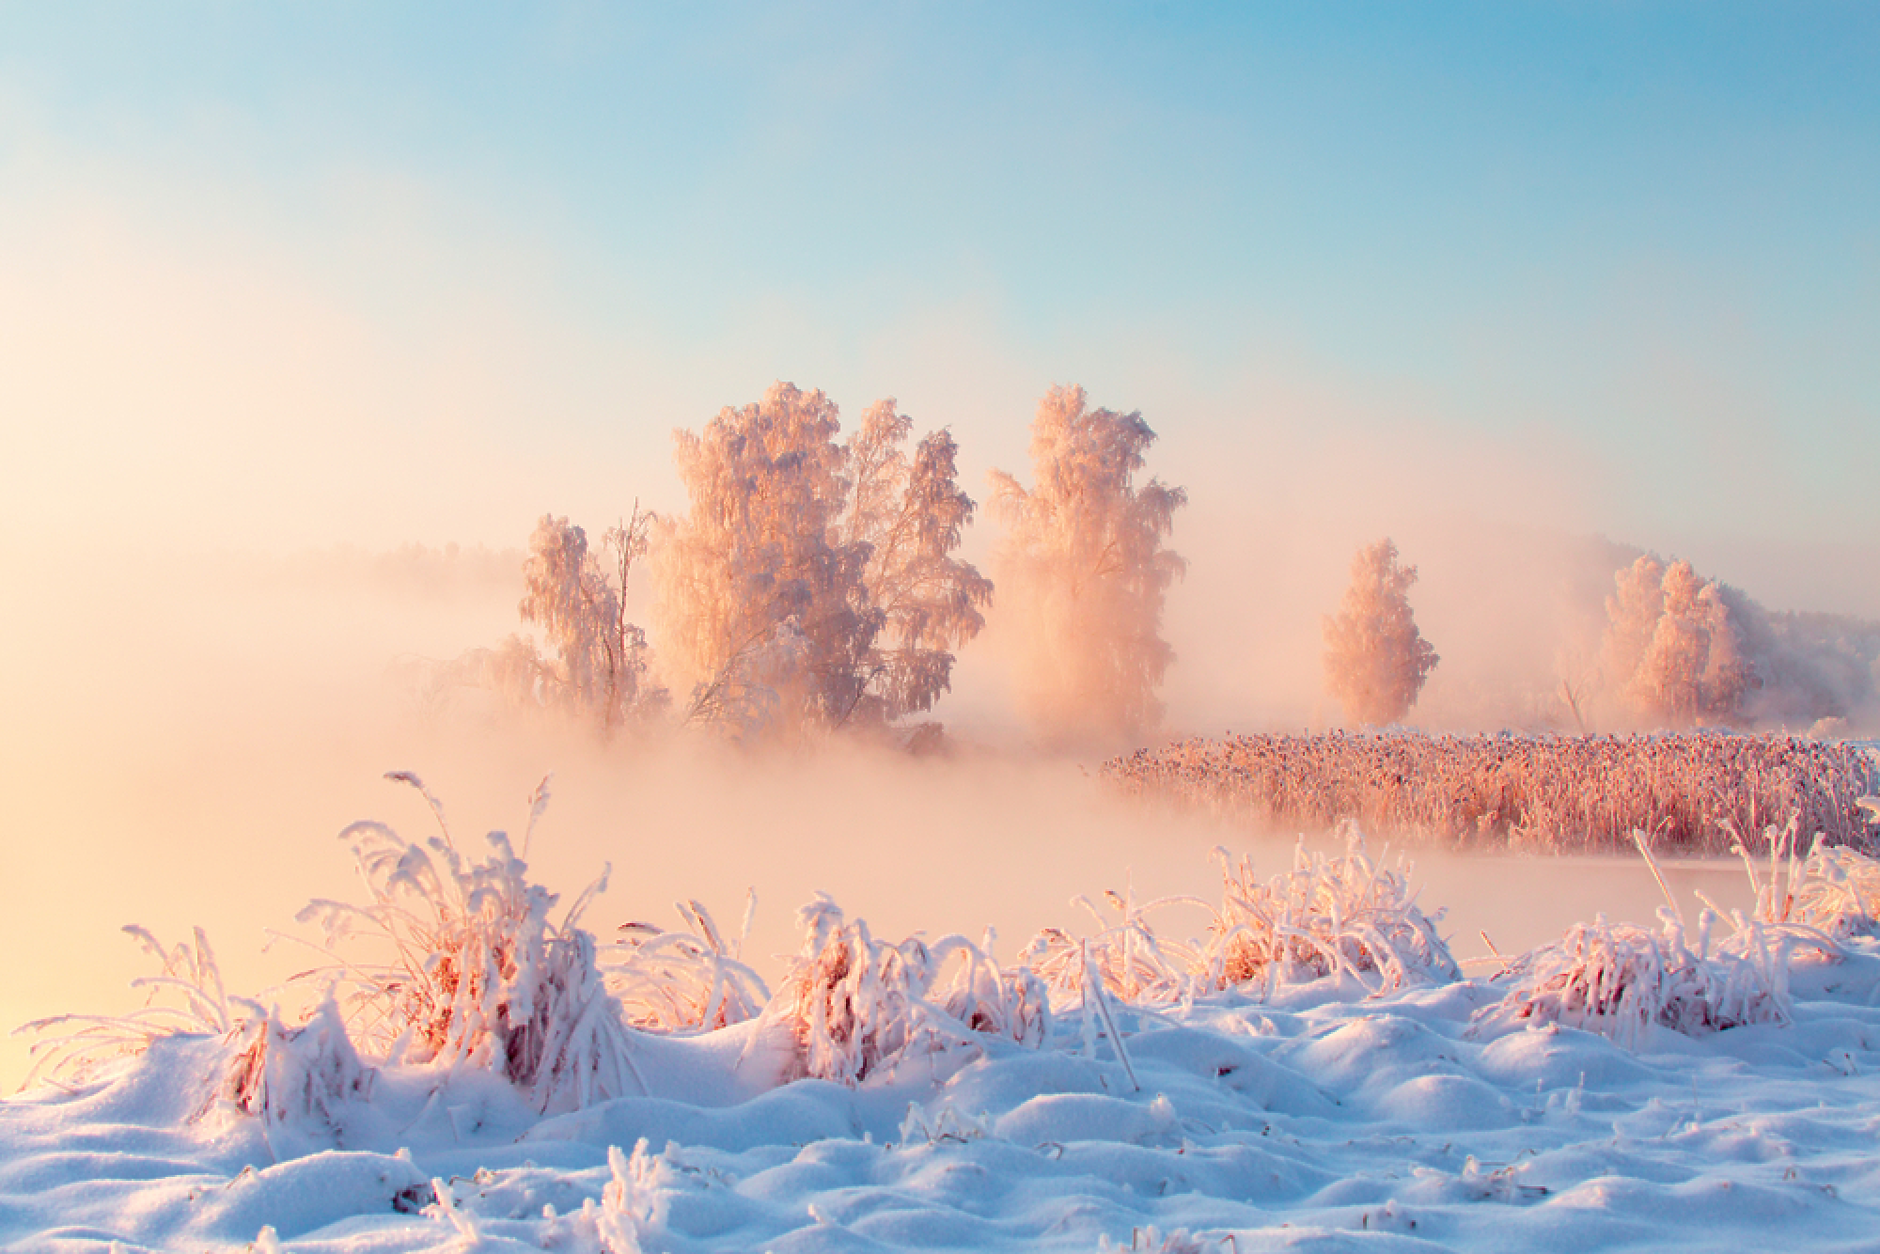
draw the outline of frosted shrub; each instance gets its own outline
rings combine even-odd
[[[1261,984],[1268,996],[1277,984],[1335,976],[1354,979],[1376,993],[1420,983],[1444,983],[1460,978],[1460,969],[1436,929],[1443,912],[1427,917],[1416,904],[1406,867],[1380,868],[1366,855],[1362,837],[1354,825],[1347,825],[1347,852],[1339,857],[1308,853],[1302,843],[1295,850],[1293,870],[1264,882],[1257,881],[1247,856],[1232,864],[1225,850],[1215,850],[1223,878],[1223,899],[1200,962],[1207,987],[1220,988]]]
[[[1137,1003],[1169,1003],[1191,992],[1200,960],[1194,947],[1157,935],[1148,916],[1172,905],[1206,906],[1197,898],[1173,896],[1138,902],[1132,887],[1121,894],[1107,889],[1104,895],[1114,919],[1088,898],[1080,895],[1071,904],[1082,906],[1096,920],[1098,931],[1087,937],[1075,937],[1058,928],[1044,928],[1032,941],[1022,959],[1036,971],[1062,1005],[1073,998],[1086,1001],[1086,990],[1092,982],[1125,1001]]]
[[[641,1254],[641,1235],[664,1228],[667,1204],[663,1195],[672,1186],[673,1167],[663,1154],[648,1154],[648,1140],[640,1138],[629,1157],[617,1146],[608,1146],[609,1182],[604,1186],[598,1208],[591,1200],[583,1204],[582,1216],[593,1231],[604,1254]]]
[[[1232,864],[1225,850],[1215,850],[1223,878],[1223,901],[1218,909],[1197,898],[1172,896],[1139,903],[1133,893],[1106,892],[1110,915],[1086,898],[1074,899],[1096,918],[1100,930],[1087,937],[1074,937],[1059,928],[1046,928],[1024,955],[1062,1003],[1084,994],[1088,976],[1108,993],[1130,1003],[1165,1003],[1202,992],[1233,987],[1268,997],[1278,984],[1335,976],[1350,977],[1374,994],[1418,983],[1442,983],[1460,978],[1459,968],[1436,929],[1442,915],[1426,916],[1416,905],[1406,868],[1380,869],[1365,855],[1362,834],[1347,824],[1347,852],[1337,858],[1296,849],[1293,870],[1264,882],[1256,880],[1248,858]],[[1194,906],[1213,916],[1204,943],[1182,943],[1157,934],[1148,916],[1178,904]]]
[[[1132,1228],[1129,1246],[1113,1243],[1106,1234],[1099,1238],[1098,1254],[1212,1254],[1216,1251],[1230,1251],[1238,1248],[1231,1234],[1221,1237],[1203,1237],[1191,1235],[1186,1229],[1178,1229],[1165,1235],[1153,1226]]]
[[[387,777],[421,790],[437,818],[440,833],[421,844],[409,841],[384,824],[368,821],[344,829],[369,896],[366,905],[316,900],[298,916],[302,922],[319,921],[336,964],[327,971],[343,991],[354,1033],[393,1061],[494,1068],[528,1093],[539,1110],[564,1109],[626,1094],[632,1069],[627,1031],[598,970],[594,937],[575,926],[584,905],[606,884],[604,876],[573,904],[559,926],[549,920],[556,896],[526,880],[527,868],[501,832],[489,833],[490,855],[476,863],[456,850],[440,805],[415,776],[395,772]],[[377,962],[340,959],[339,947],[352,938],[374,942],[385,958]],[[549,800],[545,780],[532,799],[530,830]]]
[[[61,1084],[80,1082],[111,1059],[140,1053],[158,1038],[183,1035],[218,1037],[221,1051],[205,1082],[198,1116],[221,1104],[261,1118],[272,1126],[318,1124],[338,1128],[342,1103],[370,1095],[374,1072],[360,1061],[332,1002],[323,1003],[303,1026],[286,1027],[273,1012],[248,999],[228,997],[206,935],[196,928],[193,940],[168,949],[141,926],[124,928],[163,964],[162,974],[132,981],[149,994],[148,1005],[121,1016],[67,1015],[26,1024],[20,1031],[42,1034],[31,1050],[36,1060],[23,1088],[43,1078]]]
[[[754,1018],[770,1000],[769,990],[755,971],[739,959],[749,934],[756,901],[750,896],[740,935],[734,941],[726,941],[709,912],[696,900],[677,905],[686,930],[668,931],[644,922],[623,925],[623,939],[600,950],[607,986],[620,1002],[628,1023],[637,1028],[656,1031],[712,1030]]]
[[[1478,1024],[1559,1023],[1599,1033],[1631,1048],[1638,1045],[1651,1024],[1690,1034],[1750,1024],[1790,1022],[1789,964],[1794,938],[1774,935],[1753,920],[1713,952],[1710,933],[1717,916],[1708,910],[1700,918],[1696,947],[1687,943],[1685,929],[1669,909],[1660,908],[1660,930],[1608,922],[1602,914],[1592,923],[1575,924],[1562,940],[1515,958],[1497,978],[1510,986],[1501,1002],[1477,1014]]]
[[[773,1008],[788,1020],[796,1041],[802,1074],[852,1085],[909,1054],[935,1052],[952,1043],[995,1034],[1035,1048],[1043,1042],[1048,1027],[1042,987],[1029,971],[999,971],[984,951],[959,937],[946,937],[931,948],[916,936],[896,945],[874,939],[864,920],[849,921],[825,894],[798,912],[805,939]],[[955,955],[964,963],[939,996],[942,1001],[929,1000],[939,975]]]

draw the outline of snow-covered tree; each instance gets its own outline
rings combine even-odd
[[[1350,583],[1337,613],[1324,621],[1326,690],[1341,703],[1349,720],[1362,724],[1386,725],[1401,721],[1414,704],[1427,677],[1440,660],[1432,645],[1420,636],[1407,595],[1417,576],[1416,567],[1399,565],[1397,547],[1387,538],[1359,550],[1352,563]]]
[[[596,716],[605,728],[613,728],[664,695],[645,686],[647,644],[642,630],[626,618],[632,563],[645,553],[652,516],[641,512],[636,504],[631,521],[610,529],[602,541],[610,563],[606,568],[590,549],[585,530],[553,515],[545,515],[535,528],[524,568],[525,592],[518,609],[524,621],[542,627],[553,654],[535,669],[543,681],[541,699]]]
[[[689,510],[662,523],[655,552],[662,648],[677,674],[696,685],[690,716],[755,732],[843,726],[889,719],[928,707],[948,687],[953,649],[977,633],[990,587],[970,566],[949,557],[974,506],[954,485],[954,444],[944,431],[923,441],[911,463],[901,449],[912,423],[887,400],[870,409],[852,441],[840,445],[838,407],[824,395],[779,382],[756,404],[723,410],[700,434],[677,433],[677,463],[690,498]]]
[[[1155,434],[1139,414],[1090,408],[1081,386],[1053,386],[1041,402],[1032,426],[1030,450],[1035,485],[1027,491],[1008,473],[993,471],[994,504],[1009,530],[998,560],[1003,600],[1022,621],[1021,697],[1035,727],[1053,741],[1136,736],[1160,720],[1162,709],[1156,693],[1174,653],[1159,633],[1165,594],[1186,563],[1163,543],[1187,494],[1154,478],[1135,484]]]

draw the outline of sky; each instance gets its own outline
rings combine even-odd
[[[669,436],[784,379],[827,390],[850,414],[889,394],[924,427],[951,426],[970,488],[994,465],[1023,472],[1026,422],[1047,385],[1077,381],[1103,406],[1141,410],[1162,437],[1152,468],[1213,508],[1372,497],[1376,474],[1403,499],[1680,552],[1802,608],[1879,609],[1871,573],[1852,571],[1880,532],[1880,387],[1870,352],[1880,327],[1880,13],[1858,4],[1190,5],[78,5],[0,4],[0,526],[16,550],[67,544],[290,551],[339,543],[520,543],[544,510],[587,519],[678,503]]]

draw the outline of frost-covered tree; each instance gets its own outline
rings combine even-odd
[[[1416,566],[1400,566],[1398,550],[1389,537],[1359,550],[1351,566],[1351,582],[1336,614],[1326,618],[1324,663],[1327,692],[1340,702],[1351,722],[1383,726],[1401,721],[1412,708],[1430,671],[1440,662],[1432,645],[1420,636],[1407,595],[1417,576]]]
[[[845,721],[863,694],[862,664],[882,623],[869,608],[863,578],[867,555],[864,545],[843,542],[835,529],[847,494],[837,406],[822,393],[778,382],[758,404],[725,409],[699,433],[676,432],[676,462],[690,498],[689,510],[662,523],[655,567],[660,591],[658,613],[662,648],[679,674],[696,682],[691,716],[741,721],[836,724]],[[779,708],[748,709],[755,689],[774,699]],[[754,671],[761,658],[766,674]]]
[[[841,445],[838,407],[823,394],[778,382],[758,404],[724,410],[699,434],[677,433],[677,464],[690,498],[689,510],[662,523],[656,553],[662,647],[678,675],[695,683],[691,717],[757,731],[841,727],[927,709],[948,685],[954,647],[975,635],[990,588],[970,566],[949,557],[974,506],[953,484],[953,443],[944,432],[922,441],[911,463],[901,448],[912,424],[889,400],[870,409],[853,440]]]
[[[1166,591],[1185,568],[1183,560],[1163,543],[1187,494],[1156,479],[1135,483],[1155,434],[1139,414],[1090,408],[1081,386],[1053,386],[1038,406],[1029,446],[1035,483],[1028,491],[1006,472],[993,471],[994,504],[1009,530],[998,559],[1003,600],[1022,621],[1021,698],[1036,729],[1058,741],[1134,736],[1155,725],[1163,712],[1156,693],[1174,654],[1159,632]]]
[[[927,435],[916,447],[911,461],[902,450],[912,425],[891,397],[869,408],[847,447],[853,491],[842,533],[848,541],[869,546],[864,578],[870,601],[883,617],[871,667],[869,699],[876,703],[876,716],[890,720],[927,710],[950,685],[953,650],[974,637],[985,624],[981,610],[990,600],[993,585],[971,565],[952,556],[976,505],[956,484],[956,444],[946,430]]]
[[[1609,623],[1604,646],[1607,679],[1637,717],[1676,726],[1730,722],[1738,716],[1744,694],[1758,683],[1755,670],[1744,651],[1738,629],[1721,585],[1700,578],[1687,560],[1663,566],[1647,554],[1616,575],[1616,593],[1607,600]]]
[[[597,716],[605,728],[612,728],[664,695],[644,685],[647,646],[643,630],[627,619],[627,595],[633,562],[645,553],[652,517],[636,506],[631,521],[608,530],[603,540],[608,566],[591,550],[584,529],[548,514],[535,527],[524,569],[525,593],[518,606],[523,621],[542,627],[553,654],[535,669],[543,681],[542,700]],[[520,645],[510,645],[512,655]]]

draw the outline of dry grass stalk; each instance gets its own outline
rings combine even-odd
[[[123,928],[163,965],[161,975],[134,979],[132,987],[146,991],[146,1006],[123,1015],[63,1014],[26,1023],[14,1031],[39,1037],[29,1049],[34,1060],[21,1089],[43,1081],[69,1087],[83,1082],[99,1068],[119,1058],[142,1053],[154,1039],[175,1035],[189,1034],[231,1037],[244,1033],[268,1016],[257,1003],[228,997],[212,950],[201,927],[194,930],[194,944],[184,941],[167,950],[148,929],[135,925]]]

